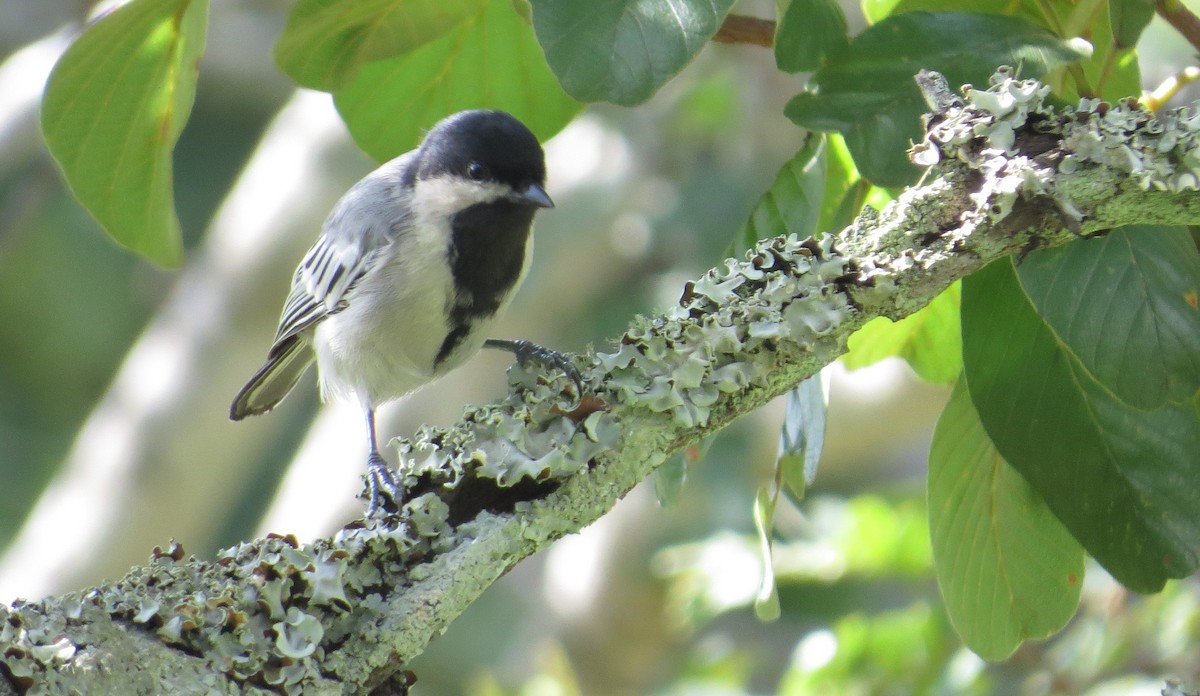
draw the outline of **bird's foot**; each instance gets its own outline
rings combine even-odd
[[[364,492],[367,503],[366,515],[370,517],[399,512],[404,499],[404,491],[402,479],[396,471],[390,467],[378,453],[374,452],[369,456],[366,475],[366,488]]]
[[[485,347],[512,352],[521,366],[526,366],[532,362],[551,370],[560,370],[575,384],[578,399],[584,395],[582,376],[572,360],[565,354],[526,340],[488,339],[484,342]]]

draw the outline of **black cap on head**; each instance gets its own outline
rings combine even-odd
[[[536,138],[524,124],[506,112],[491,110],[470,110],[454,114],[437,123],[427,135],[420,148],[417,178],[428,178],[448,174],[465,178],[504,183],[515,189],[523,189],[532,184],[543,185],[545,180],[545,167],[543,151]]]

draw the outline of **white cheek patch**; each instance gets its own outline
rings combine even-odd
[[[475,204],[493,202],[511,194],[511,188],[503,184],[492,182],[478,182],[457,177],[441,177],[430,179],[418,179],[415,184],[413,203],[414,210],[419,220],[427,221],[443,219]]]

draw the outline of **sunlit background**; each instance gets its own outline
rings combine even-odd
[[[319,405],[312,375],[271,415],[238,423],[227,421],[228,402],[264,357],[293,270],[336,197],[374,165],[352,145],[326,94],[296,91],[274,66],[270,52],[291,4],[280,0],[225,0],[214,4],[195,108],[176,152],[176,197],[188,250],[182,269],[158,270],[113,245],[66,192],[37,132],[37,101],[47,73],[90,6],[73,0],[0,0],[0,603],[76,589],[117,577],[173,538],[199,556],[270,530],[310,538],[331,533],[358,513],[365,440],[357,406]],[[987,665],[960,646],[945,616],[933,579],[923,498],[925,452],[947,389],[920,384],[902,363],[888,362],[852,373],[832,366],[829,422],[820,472],[804,506],[779,513],[781,621],[762,625],[750,609],[762,571],[750,513],[755,490],[771,476],[783,408],[778,402],[728,428],[688,468],[684,486],[666,507],[647,481],[594,526],[523,563],[490,590],[413,664],[420,694],[1078,694],[1158,694],[1166,675],[1200,689],[1200,595],[1194,582],[1170,583],[1165,594],[1145,599],[1128,596],[1100,570],[1090,566],[1081,612],[1060,638],[1023,649],[1006,665]],[[607,347],[635,314],[662,310],[678,298],[684,283],[720,261],[753,204],[802,139],[781,110],[802,83],[775,70],[768,50],[713,45],[648,104],[632,109],[595,105],[547,145],[550,191],[558,206],[538,216],[535,266],[499,332],[571,351]],[[509,355],[482,354],[457,372],[386,410],[380,428],[387,436],[409,434],[421,423],[450,424],[466,404],[492,400],[503,392]],[[1156,21],[1141,45],[1147,87],[1192,61],[1190,47]],[[738,10],[767,16],[773,4],[762,2]]]

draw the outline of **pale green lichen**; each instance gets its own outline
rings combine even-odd
[[[851,298],[843,289],[854,266],[833,248],[832,237],[802,241],[794,236],[761,241],[742,261],[730,259],[689,286],[679,304],[663,320],[638,322],[627,332],[615,352],[597,354],[597,361],[608,376],[608,388],[619,404],[637,406],[668,415],[678,427],[706,426],[721,394],[732,394],[752,384],[766,384],[773,369],[774,343],[786,342],[817,357],[837,349],[838,343],[823,340],[854,314]]]
[[[1012,69],[1003,66],[990,79],[988,88],[982,91],[966,84],[962,90],[964,100],[938,114],[922,142],[909,153],[915,163],[929,167],[944,158],[958,159],[985,173],[984,186],[972,198],[980,203],[987,201],[987,212],[993,220],[1006,217],[1017,195],[1058,194],[1052,173],[1075,174],[1083,163],[1094,163],[1125,172],[1144,190],[1152,189],[1175,192],[1192,191],[1200,189],[1200,114],[1193,106],[1155,114],[1130,97],[1113,104],[1085,97],[1075,106],[1057,108],[1045,102],[1051,89],[1033,79],[1017,80]],[[1014,181],[999,174],[1025,171],[1025,181]],[[1073,205],[1063,198],[1061,208],[1070,216]],[[1037,159],[1040,166],[1032,166],[1029,159]],[[1035,139],[1021,141],[1022,133]]]
[[[284,621],[277,622],[273,624],[276,635],[275,645],[279,653],[294,660],[308,657],[315,652],[324,634],[324,630],[319,620],[315,617],[301,611],[295,607],[290,607]]]

